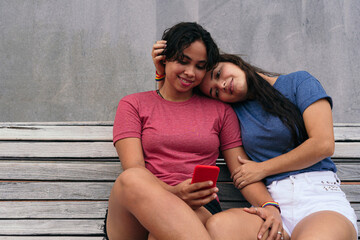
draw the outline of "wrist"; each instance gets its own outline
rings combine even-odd
[[[158,73],[157,69],[156,71],[156,75],[155,80],[157,81],[161,81],[165,79],[165,74],[162,74]]]
[[[280,212],[278,213],[281,213],[281,211],[279,203],[272,201],[269,201],[265,202],[265,203],[261,205],[261,208],[269,207],[273,207],[278,208],[276,209]]]
[[[263,178],[267,177],[271,175],[273,175],[271,171],[271,167],[272,167],[271,163],[268,159],[267,161],[262,162],[261,161],[260,166],[262,170]]]

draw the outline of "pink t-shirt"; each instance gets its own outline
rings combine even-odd
[[[155,90],[148,92],[136,93],[124,97],[119,103],[114,123],[113,132],[113,140],[114,144],[119,140],[124,138],[133,137],[141,139],[146,168],[152,172],[155,176],[170,185],[175,185],[191,177],[195,166],[199,164],[206,165],[215,165],[220,151],[240,146],[242,145],[240,134],[239,122],[232,108],[227,104],[206,97],[195,95],[187,101],[183,102],[173,102],[167,101],[158,96]]]

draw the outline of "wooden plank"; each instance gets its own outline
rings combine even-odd
[[[336,163],[337,169],[337,174],[341,181],[356,181],[360,182],[360,163],[356,164],[342,163]]]
[[[10,181],[8,182],[0,182],[0,199],[3,200],[104,200],[104,201],[108,200],[111,188],[112,188],[113,182],[14,182]]]
[[[41,220],[15,220],[8,219],[4,220],[0,220],[0,235],[46,235],[84,235],[82,236],[91,235],[99,235],[103,233],[102,227],[103,223],[103,219],[75,220],[70,219],[60,220],[61,219],[51,220],[47,219]]]
[[[14,142],[8,141],[10,142],[0,142],[0,157],[6,158],[7,157],[35,157],[44,158],[48,157],[57,158],[55,157],[64,158],[96,158],[117,157],[116,149],[111,142]]]
[[[108,205],[108,201],[0,201],[0,213],[1,219],[43,219],[41,218],[50,219],[83,219],[100,218],[104,218],[106,210]]]
[[[360,125],[356,124],[357,125],[342,125],[344,126],[339,125],[335,125],[334,128],[334,136],[336,141],[360,141]]]
[[[112,142],[16,142],[6,141],[4,142],[0,142],[0,157],[6,158],[7,157],[47,157],[80,158],[102,158],[109,157],[116,158],[117,154]],[[335,145],[335,151],[334,158],[360,158],[360,142],[337,142]]]
[[[30,160],[26,161],[10,161],[6,160],[0,161],[0,180],[23,180],[62,181],[66,180],[81,181],[114,181],[122,171],[120,162],[109,162],[103,161],[99,162],[95,161],[88,161],[85,159],[81,159],[78,161],[34,161]],[[338,170],[337,174],[342,181],[360,181],[360,163],[340,162],[336,163]],[[225,163],[219,163],[220,171],[218,182],[226,181],[227,182],[232,181],[230,178],[230,174]]]
[[[82,160],[80,161],[0,161],[0,180],[40,180],[51,181],[55,180],[60,181],[68,180],[79,181],[114,181],[122,171],[120,161],[116,162],[86,162],[86,160]]]
[[[113,126],[113,121],[61,121],[59,122],[0,122],[0,126]]]
[[[103,237],[101,236],[88,236],[84,237],[72,236],[57,236],[53,237],[47,236],[38,236],[34,237],[30,236],[20,236],[22,237],[16,236],[1,236],[0,240],[103,240]]]
[[[0,122],[0,140],[71,140],[103,140],[112,141],[112,121],[98,122],[94,121],[95,122],[22,122]],[[336,141],[360,141],[360,124],[334,124],[334,135]]]
[[[2,200],[15,200],[13,199],[22,200],[78,200],[101,200],[106,201],[108,199],[113,182],[0,182],[0,191]],[[217,186],[220,188],[219,199],[227,201],[243,201],[244,199],[238,190],[234,187],[232,183],[224,183],[220,182]],[[359,201],[360,185],[342,185],[342,188],[350,201]]]
[[[43,141],[62,141],[60,140],[69,141],[112,141],[112,126],[80,126],[82,125],[74,126],[47,126],[35,125],[27,126],[17,125],[1,126],[0,124],[0,140],[4,141],[9,140],[26,141],[30,140]]]
[[[335,145],[335,152],[333,156],[331,157],[336,158],[360,158],[360,142],[336,142]]]

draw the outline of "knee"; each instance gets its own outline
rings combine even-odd
[[[215,214],[208,219],[205,225],[206,228],[213,240],[214,239],[220,239],[221,234],[220,230],[223,231],[222,229],[225,227],[224,222],[225,222],[222,216],[222,214]]]
[[[140,196],[137,195],[141,193],[141,189],[147,188],[143,186],[147,183],[142,179],[144,179],[144,175],[147,174],[146,170],[139,168],[131,168],[124,171],[119,175],[114,184],[112,191],[113,192],[117,193],[118,196],[121,196],[121,199],[128,198],[125,200],[131,201],[131,199],[135,199],[139,197]]]

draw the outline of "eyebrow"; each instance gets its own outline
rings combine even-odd
[[[185,58],[191,61],[192,59],[188,56],[184,54],[182,54],[183,56],[183,58]],[[198,63],[202,63],[206,64],[208,62],[205,60],[201,60],[199,61],[198,62]]]

